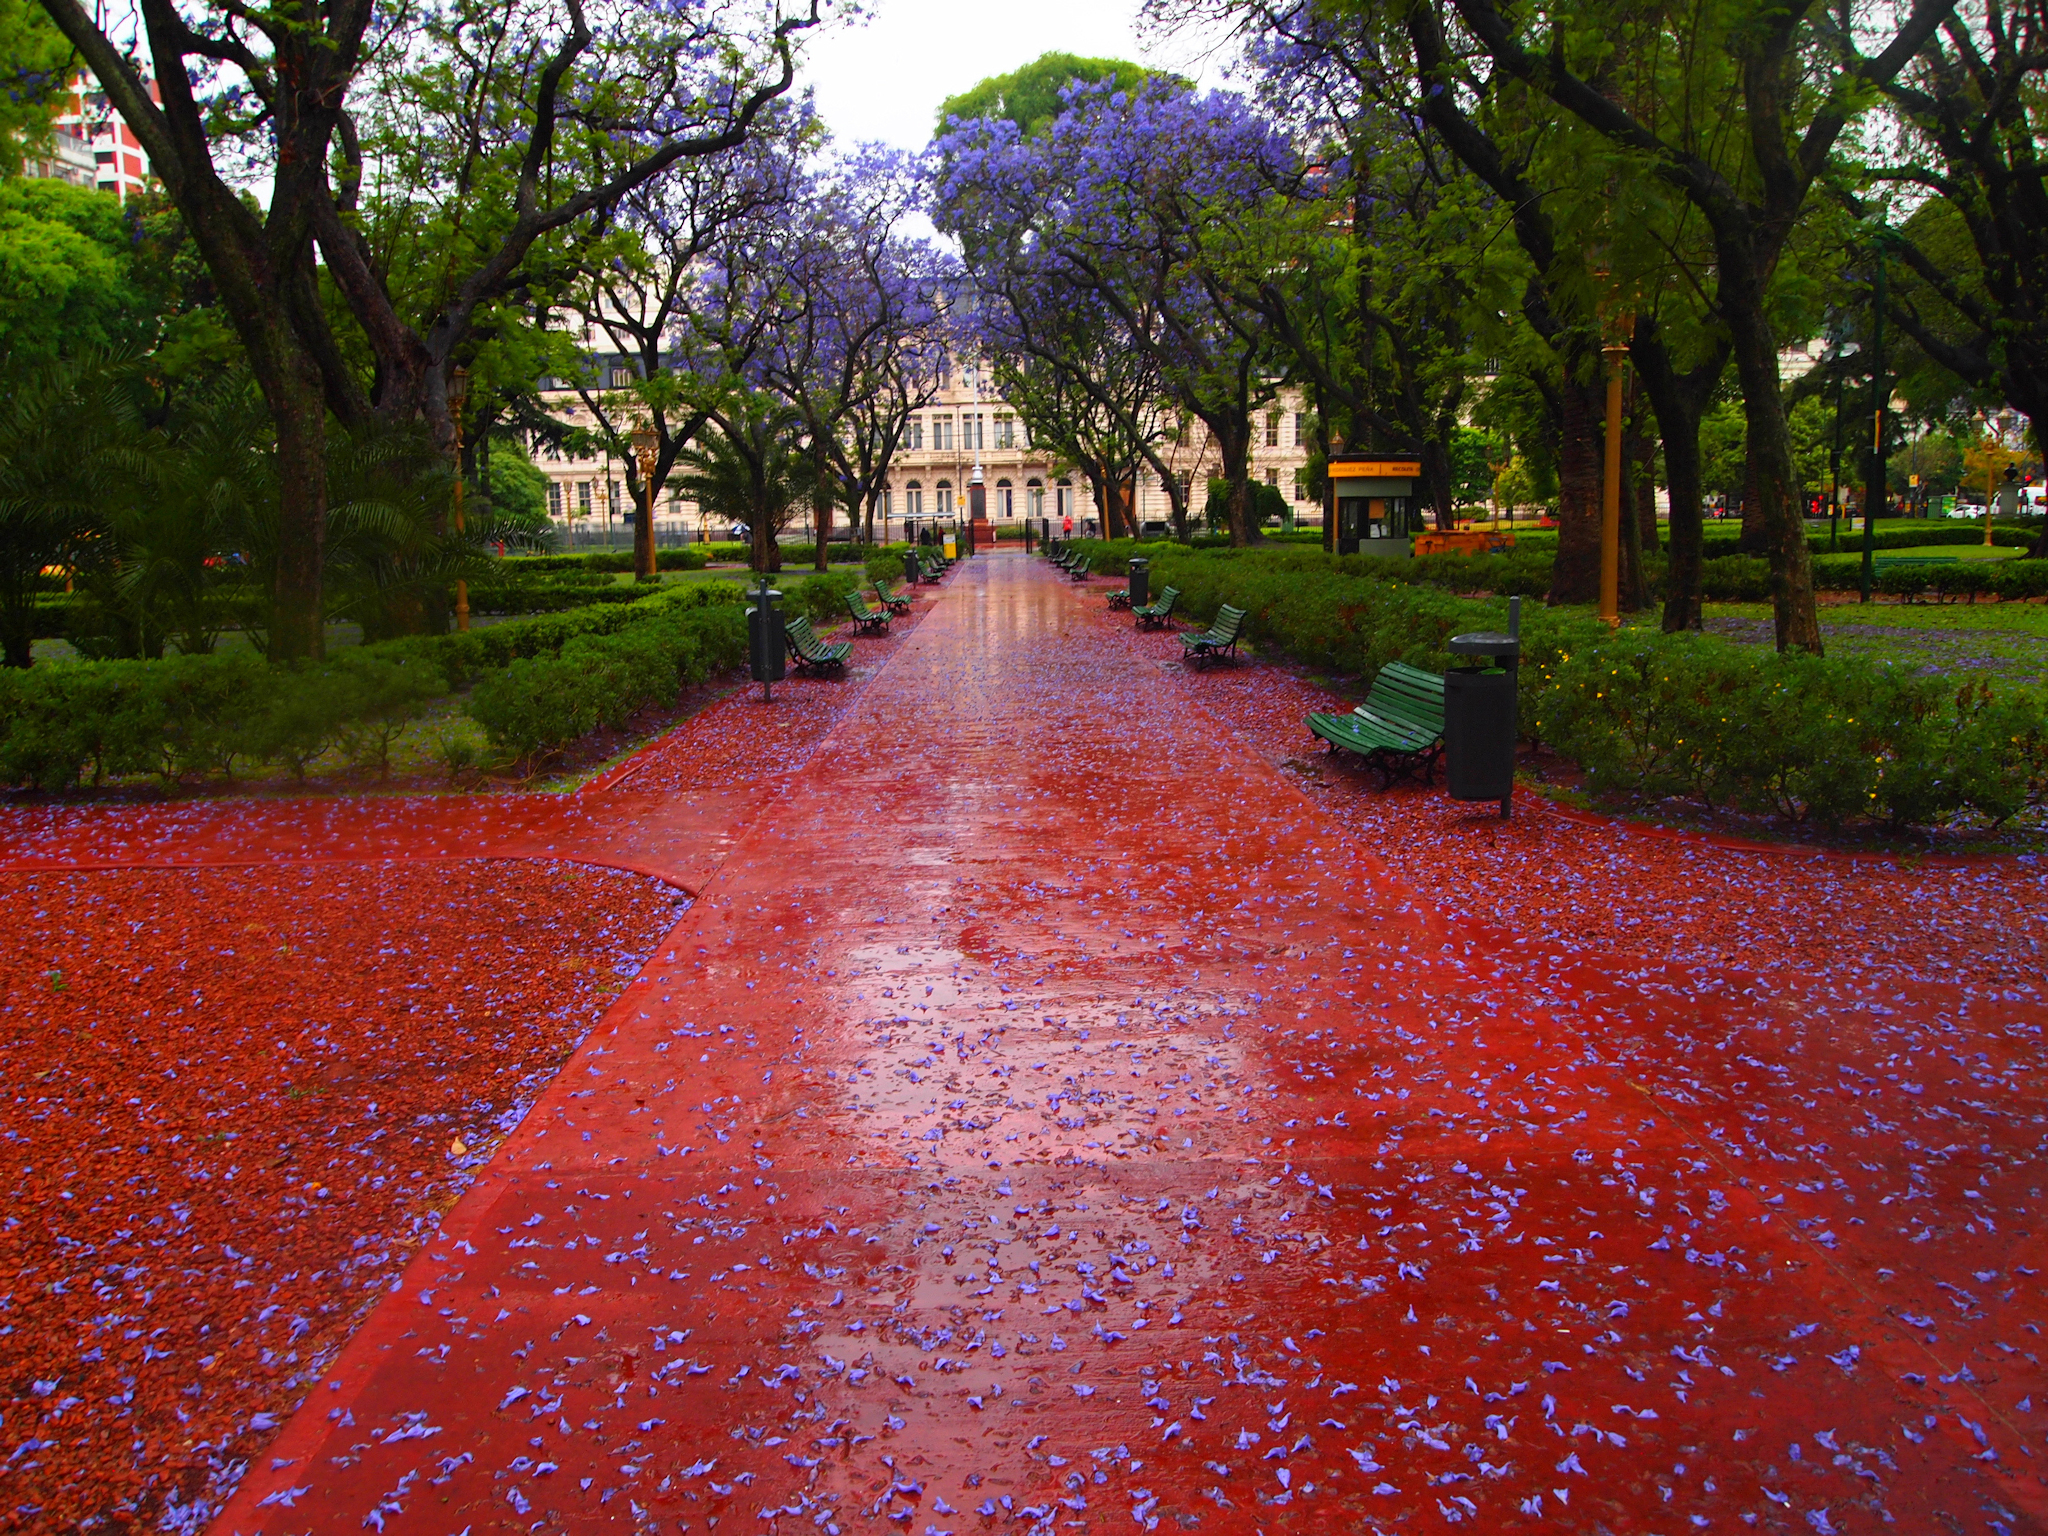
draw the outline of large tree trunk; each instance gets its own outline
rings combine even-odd
[[[1699,424],[1705,400],[1711,395],[1725,367],[1725,358],[1713,358],[1680,377],[1673,368],[1654,323],[1639,317],[1632,349],[1638,378],[1650,404],[1662,442],[1669,504],[1669,555],[1663,627],[1665,634],[1700,629],[1703,522],[1703,500]]]
[[[654,510],[658,488],[652,479],[644,479],[636,489],[639,502],[639,515],[636,521],[634,544],[634,562],[636,579],[651,580],[657,576],[657,560],[654,529]]]
[[[1597,603],[1600,598],[1602,461],[1604,386],[1583,385],[1567,375],[1559,381],[1559,540],[1548,601],[1551,605]]]
[[[1660,543],[1655,506],[1655,447],[1647,391],[1632,369],[1628,405],[1625,416],[1624,459],[1629,469],[1629,484],[1634,497],[1634,508],[1639,546],[1645,550],[1657,550]]]
[[[1762,289],[1751,271],[1740,265],[1741,253],[1723,247],[1720,291],[1734,344],[1734,355],[1745,406],[1747,452],[1770,560],[1777,648],[1796,649],[1821,654],[1823,648],[1812,583],[1811,558],[1794,482],[1789,429],[1781,396],[1775,339],[1764,312]]]
[[[1767,554],[1769,546],[1768,530],[1765,518],[1757,465],[1754,459],[1746,455],[1744,481],[1739,509],[1739,524],[1738,549],[1745,554],[1758,555]]]
[[[1444,439],[1433,434],[1421,438],[1420,458],[1423,486],[1431,504],[1436,528],[1440,531],[1450,532],[1455,525],[1454,488],[1450,453]]]
[[[269,639],[270,653],[275,659],[320,658],[324,656],[323,590],[324,532],[326,505],[326,406],[319,372],[307,358],[293,358],[282,370],[258,369],[258,380],[276,426],[278,479],[280,496],[277,556],[272,597],[274,605]]]
[[[1617,604],[1619,612],[1634,613],[1648,607],[1651,600],[1643,558],[1643,539],[1636,504],[1639,485],[1647,476],[1644,466],[1629,457],[1627,414],[1624,409],[1622,436],[1621,473],[1622,482],[1618,510],[1618,563]]]

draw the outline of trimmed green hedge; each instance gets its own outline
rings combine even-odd
[[[1597,641],[1523,672],[1524,729],[1582,765],[1594,789],[1653,799],[1676,795],[1833,828],[1860,818],[1894,829],[1944,822],[1967,810],[1999,825],[2023,809],[2048,802],[2048,713],[2039,697],[1993,694],[1986,684],[1964,685],[1854,658],[1822,658],[1729,645],[1704,636],[1627,634]]]
[[[747,646],[743,605],[727,598],[687,606],[671,605],[648,621],[608,632],[571,636],[556,653],[521,658],[479,679],[467,707],[495,744],[528,761],[565,746],[600,726],[619,727],[641,708],[672,705],[682,687],[698,683],[745,660]]]
[[[2026,807],[2048,803],[2048,706],[2033,692],[1994,695],[1985,683],[1963,684],[1858,659],[1779,654],[1702,635],[1612,634],[1590,618],[1524,605],[1520,711],[1522,732],[1582,764],[1598,791],[1650,798],[1678,795],[1832,827],[1863,818],[1894,828],[1943,822],[1966,810],[1999,824]],[[1316,551],[1196,550],[1166,544],[1151,549],[1153,588],[1176,584],[1188,619],[1206,623],[1225,602],[1246,609],[1245,636],[1317,666],[1363,677],[1396,660],[1439,672],[1448,664],[1446,641],[1455,632],[1504,628],[1506,602],[1462,599],[1426,586],[1392,581]]]
[[[359,761],[387,768],[391,742],[426,701],[446,691],[444,674],[423,659],[379,657],[357,648],[323,664],[273,665],[248,652],[135,661],[43,664],[31,669],[0,671],[0,782],[54,791],[124,775],[154,772],[167,782],[196,773],[231,776],[237,760],[280,762],[297,774],[338,741]]]
[[[2009,601],[2048,597],[2048,562],[2025,560],[1957,560],[1951,565],[1893,565],[1874,571],[1874,589],[1885,594],[1910,598],[1930,593],[1944,598],[1990,596]],[[1768,560],[1757,556],[1729,555],[1706,560],[1702,568],[1702,595],[1709,602],[1769,602],[1771,597]],[[1861,554],[1839,554],[1818,557],[1813,561],[1816,591],[1856,592],[1861,590]]]
[[[615,574],[632,572],[635,568],[634,552],[628,548],[558,554],[507,556],[499,564],[508,571],[557,573],[582,572]],[[718,546],[691,545],[677,548],[665,548],[656,550],[657,571],[689,571],[705,569],[710,557],[706,552]]]
[[[559,612],[590,605],[631,604],[659,592],[657,585],[618,585],[599,575],[603,585],[580,582],[524,582],[501,586],[472,585],[468,593],[471,614],[514,615]]]
[[[278,762],[297,774],[337,744],[362,763],[387,769],[392,742],[432,699],[475,680],[471,712],[499,742],[525,755],[567,742],[597,723],[613,722],[745,658],[743,592],[736,583],[702,582],[654,590],[636,604],[594,606],[455,634],[413,637],[343,650],[323,664],[273,665],[248,652],[169,657],[159,661],[59,662],[0,672],[0,782],[54,791],[125,775],[154,772],[167,781],[197,775],[231,775],[237,763]],[[513,705],[502,686],[484,687],[518,663],[544,661],[550,666],[521,673],[528,684],[549,683],[532,704]],[[657,655],[668,661],[665,681],[648,658]]]

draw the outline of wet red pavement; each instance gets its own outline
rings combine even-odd
[[[2043,1529],[2041,1144],[2044,1065],[2039,977],[1981,966],[1933,981],[1856,961],[1840,977],[1747,971],[1691,933],[1583,947],[1551,911],[1518,943],[1420,870],[1389,876],[1372,819],[1279,760],[1228,674],[1187,678],[1039,563],[1009,554],[972,562],[862,688],[792,696],[786,772],[710,783],[757,809],[701,861],[701,896],[252,1469],[215,1531],[810,1530],[1497,1530],[2029,1531]],[[672,742],[614,792],[710,825],[686,746]],[[1505,851],[1555,861],[1626,842],[1533,816]],[[1706,854],[1634,859],[1638,882],[1708,879]],[[1473,857],[1464,822],[1432,831],[1455,858]],[[608,834],[631,842],[634,819],[606,799]],[[2038,904],[2039,873],[2015,869],[2013,889]]]
[[[699,1530],[1270,1529],[1523,1528],[2038,1529],[2044,1505],[2038,1416],[2041,1007],[2032,987],[1929,1004],[1893,990],[1816,1017],[1716,975],[1602,971],[1545,943],[1523,954],[1436,915],[1199,701],[1207,682],[1166,672],[1035,562],[1001,555],[962,573],[780,798],[740,836],[684,920],[354,1340],[216,1526],[221,1531]],[[1973,1084],[1923,1124],[1912,1085],[1859,1075],[1852,1096],[1809,1079],[1921,1022],[1969,1060]],[[1962,1262],[1983,1268],[1915,1314],[1914,1277]],[[1869,1196],[1831,1172],[1849,1147]]]

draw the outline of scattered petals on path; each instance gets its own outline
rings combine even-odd
[[[1477,831],[1430,799],[1300,791],[1258,732],[1298,709],[1281,675],[1251,666],[1190,677],[1039,563],[1003,554],[968,566],[792,776],[758,786],[774,813],[755,818],[601,1035],[574,1058],[329,1371],[328,1413],[301,1412],[238,1494],[223,1528],[417,1531],[610,1528],[910,1531],[1556,1529],[2029,1530],[2048,1517],[2040,1404],[2042,1005],[2037,980],[1978,957],[1931,977],[1852,929],[1819,969],[1766,883],[1800,871],[1527,817],[1529,858],[1487,860]],[[1596,856],[1618,874],[1602,902],[1548,866]],[[2032,869],[2006,887],[2023,916],[2039,911]],[[1702,888],[1734,909],[1709,920],[1687,904]],[[1826,879],[1891,878],[1842,862]]]
[[[266,1446],[369,1305],[382,1295],[678,913],[676,891],[640,877],[538,862],[0,875],[8,941],[0,953],[0,1059],[6,1090],[0,1154],[11,1197],[0,1230],[0,1530],[200,1529],[248,1460]]]

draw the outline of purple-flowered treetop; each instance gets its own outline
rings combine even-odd
[[[1065,110],[1029,137],[1005,119],[955,122],[938,142],[938,199],[946,226],[958,233],[979,288],[997,292],[1025,282],[1086,293],[1116,319],[1125,338],[1154,361],[1166,399],[1204,426],[1230,484],[1231,538],[1242,544],[1257,535],[1248,518],[1248,481],[1253,412],[1276,393],[1280,369],[1263,322],[1217,276],[1212,232],[1262,218],[1306,173],[1289,140],[1241,97],[1224,91],[1202,94],[1163,80],[1133,92],[1076,86],[1064,94]]]

